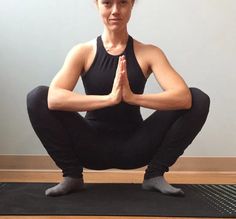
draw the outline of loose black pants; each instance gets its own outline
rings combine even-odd
[[[204,124],[208,114],[210,102],[208,95],[196,88],[190,88],[192,96],[192,109],[182,110],[156,111],[142,122],[137,124],[112,124],[95,120],[90,120],[85,118],[76,112],[60,111],[49,110],[47,102],[48,86],[39,86],[27,94],[27,107],[30,120],[33,128],[48,153],[60,169],[62,169],[63,176],[82,177],[83,167],[90,169],[101,170],[112,168],[125,169],[134,169],[148,165],[144,177],[146,179],[161,175],[168,171],[170,166],[174,164],[178,158],[191,143],[199,132]]]

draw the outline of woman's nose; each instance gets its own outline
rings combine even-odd
[[[112,14],[119,14],[119,5],[118,4],[114,4],[112,8]]]

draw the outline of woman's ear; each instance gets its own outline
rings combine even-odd
[[[134,6],[135,0],[131,0],[132,2],[132,8]]]
[[[98,0],[94,0],[95,3],[98,8]]]

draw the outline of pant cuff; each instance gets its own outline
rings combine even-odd
[[[145,172],[144,176],[144,180],[152,178],[159,176],[163,176],[165,172],[166,171],[157,171],[159,170],[149,173]]]
[[[83,168],[82,170],[74,169],[68,169],[70,170],[66,169],[68,170],[62,170],[63,176],[64,177],[80,178],[83,178]]]

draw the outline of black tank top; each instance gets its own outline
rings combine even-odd
[[[134,53],[133,44],[133,39],[130,35],[125,49],[122,54],[118,55],[111,55],[105,50],[101,36],[97,37],[97,49],[95,57],[91,66],[88,71],[81,75],[86,95],[108,95],[112,90],[113,82],[115,77],[118,61],[120,55],[125,55],[127,63],[127,70],[130,87],[133,92],[137,94],[142,94],[146,83],[146,79],[137,61]],[[91,111],[87,111],[85,117],[86,119],[101,121],[115,123],[140,123],[143,119],[140,112],[140,106],[131,105],[124,102],[120,102],[119,104],[109,107],[107,107]]]

